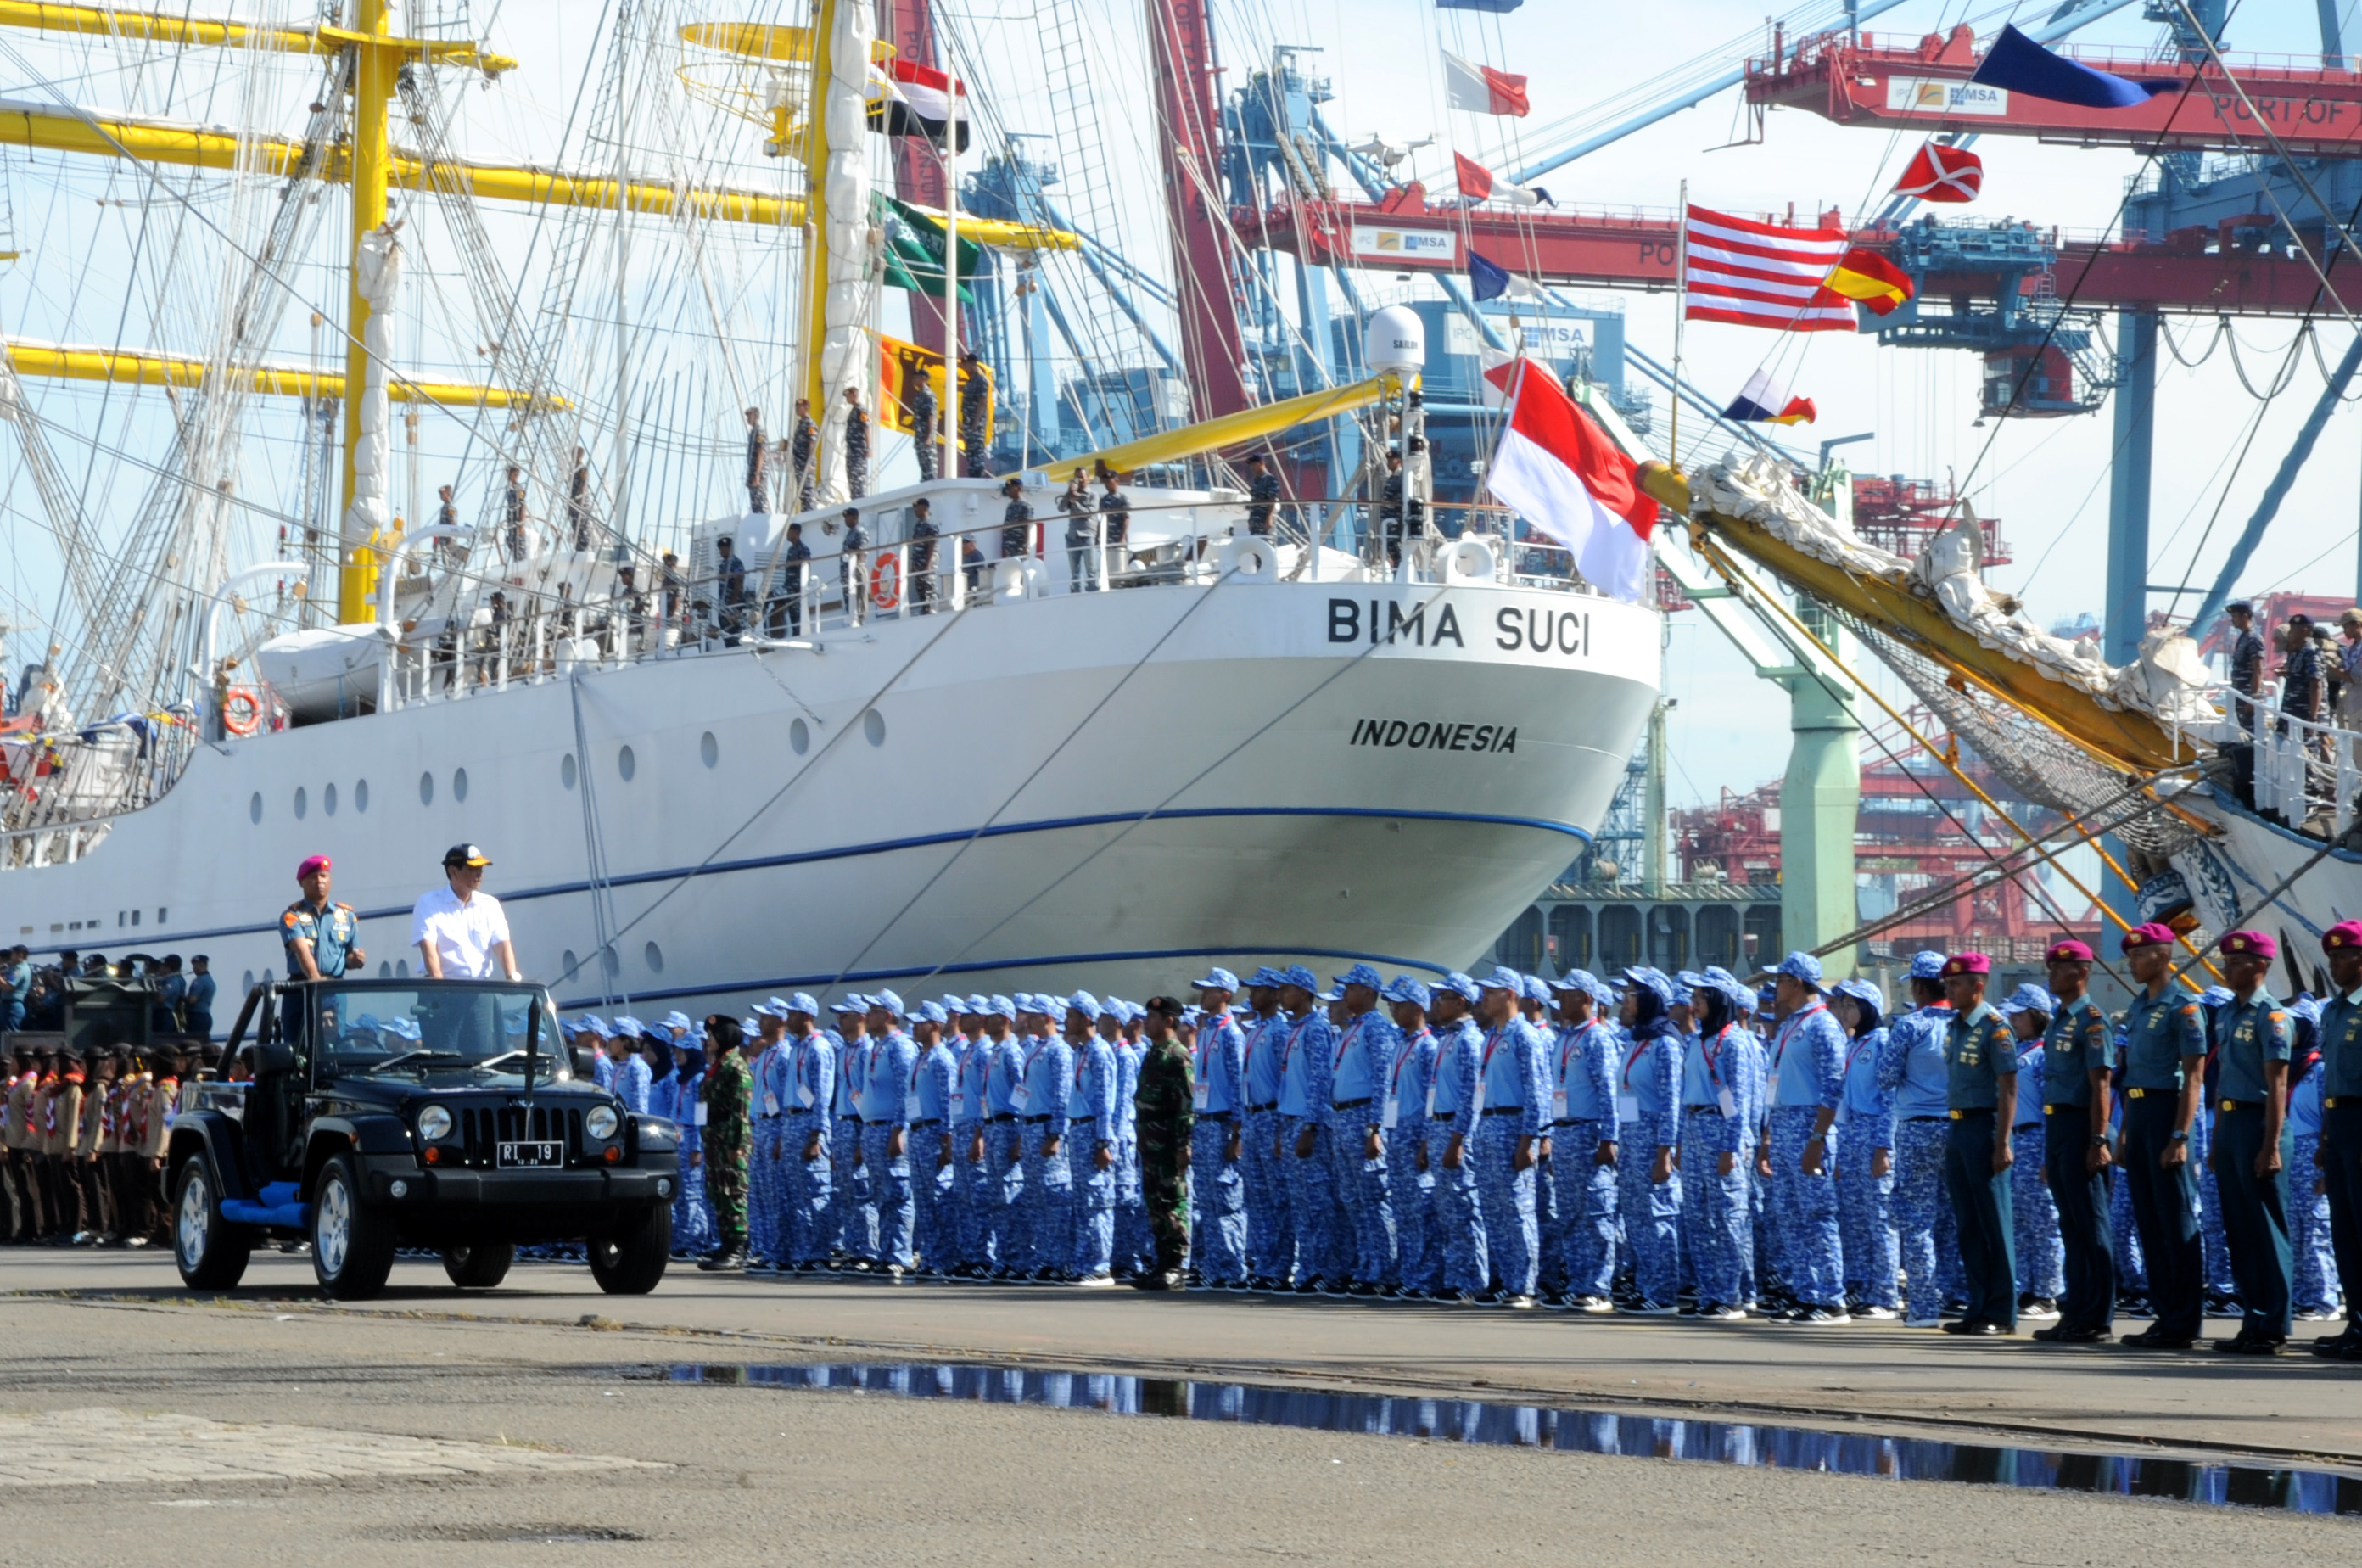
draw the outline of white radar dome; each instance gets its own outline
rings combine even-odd
[[[1409,307],[1397,305],[1383,308],[1370,316],[1365,332],[1364,360],[1369,371],[1423,371],[1425,360],[1425,331],[1422,318]]]

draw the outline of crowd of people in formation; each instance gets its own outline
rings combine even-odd
[[[1429,982],[1356,965],[1325,990],[1304,966],[1203,976],[1195,1005],[1023,994],[906,1002],[896,994],[774,998],[747,1019],[576,1020],[576,1039],[632,1108],[681,1122],[687,1167],[675,1243],[702,1267],[1344,1296],[1831,1327],[1866,1319],[1984,1337],[2038,1321],[2037,1340],[2105,1342],[2119,1309],[2152,1319],[2126,1345],[2187,1349],[2209,1315],[2240,1321],[2223,1351],[2275,1353],[2298,1321],[2335,1319],[2362,1250],[2362,926],[2347,922],[2322,940],[2336,996],[2283,1004],[2266,986],[2278,944],[2264,933],[2232,932],[2220,942],[2223,985],[2198,993],[2174,968],[2181,940],[2159,924],[2123,935],[2132,1003],[2105,1015],[2088,994],[2093,952],[2070,940],[2048,950],[2047,981],[1992,1000],[1986,955],[1918,954],[1893,1005],[1868,980],[1826,981],[1816,958],[1791,953],[1760,989],[1727,973],[1625,968],[1611,985],[1581,969],[1552,982],[1507,969]],[[2317,1353],[2362,1359],[2352,1328],[2312,1342]]]
[[[6,1079],[5,1167],[0,1167],[0,1193],[5,1195],[6,1240],[10,1243],[138,1248],[167,1241],[168,1199],[161,1184],[170,1119],[177,1107],[180,1081],[193,1077],[208,1064],[208,1049],[193,1040],[137,1049],[77,1049],[38,1038],[0,1037],[0,1073]],[[214,1047],[209,1060],[217,1066],[220,1049]]]

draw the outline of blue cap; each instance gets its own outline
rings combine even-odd
[[[395,1018],[386,1021],[382,1026],[383,1032],[409,1041],[419,1041],[422,1037],[423,1032],[418,1021],[406,1018]]]
[[[799,991],[788,999],[787,1007],[789,1012],[800,1012],[816,1019],[822,1010],[814,998],[809,993]]]
[[[1586,994],[1601,1006],[1613,1006],[1616,999],[1612,989],[1588,970],[1578,967],[1562,977],[1553,988],[1561,992]]]
[[[1013,1021],[1017,1015],[1017,1009],[1012,999],[1008,996],[997,994],[990,998],[987,1006],[982,1011],[987,1014],[999,1017]]]
[[[1524,992],[1524,977],[1516,971],[1505,966],[1499,966],[1479,983],[1481,989],[1504,989],[1514,996],[1522,996]]]
[[[1913,956],[1906,977],[1915,980],[1932,980],[1940,978],[1947,959],[1945,955],[1930,950],[1923,950]]]
[[[1385,982],[1379,971],[1366,962],[1357,962],[1342,975],[1334,977],[1334,983],[1340,987],[1359,985],[1375,990],[1381,988]]]
[[[594,1015],[586,1014],[575,1019],[568,1028],[568,1032],[576,1034],[584,1033],[605,1034],[607,1027],[604,1022]]]
[[[1755,992],[1754,999],[1758,1007],[1767,1010],[1776,1005],[1776,987],[1771,984],[1764,984]]]
[[[1260,966],[1245,983],[1250,987],[1260,987],[1275,986],[1286,983],[1283,974],[1268,966]]]
[[[1079,1012],[1087,1018],[1095,1020],[1101,1016],[1106,1010],[1100,1002],[1087,991],[1078,990],[1065,999],[1063,1006],[1057,1010]]]
[[[1548,1006],[1551,1001],[1551,989],[1549,984],[1540,977],[1529,975],[1524,977],[1521,994],[1524,999]]]
[[[1396,977],[1382,988],[1381,996],[1390,1002],[1413,1002],[1424,1010],[1431,1005],[1431,992],[1424,983],[1404,973]]]
[[[2029,1010],[2048,1013],[2056,1010],[2055,999],[2042,987],[2030,983],[2022,984],[2002,1003],[2000,1010],[2007,1015]]]
[[[2290,1006],[2290,1010],[2296,1015],[2318,1026],[2322,1007],[2322,1002],[2308,992],[2300,995]]]
[[[947,994],[938,1001],[944,1011],[947,1021],[955,1016],[981,1009],[971,1009],[966,1000],[955,994]]]
[[[1866,1003],[1882,1015],[1886,1010],[1882,991],[1876,983],[1864,978],[1855,978],[1838,983],[1833,988],[1836,994],[1847,996]]]
[[[692,1031],[696,1026],[687,1015],[679,1010],[675,1010],[668,1013],[660,1022],[659,1027],[684,1032]]]
[[[1636,985],[1650,991],[1666,1005],[1672,1005],[1675,994],[1674,984],[1671,978],[1653,967],[1645,966],[1635,966],[1620,970],[1618,977],[1629,985]]]
[[[740,1021],[742,1034],[748,1041],[754,1040],[760,1034],[760,1026],[756,1016],[750,1014]]]
[[[841,1015],[866,1012],[868,1005],[867,999],[857,993],[848,993],[844,997],[831,1004],[829,1010],[833,1014]]]
[[[1689,1006],[1694,1003],[1696,988],[1685,982],[1677,976],[1672,981],[1672,1004],[1678,1006]]]
[[[2208,987],[2199,999],[2201,1005],[2211,1008],[2219,1008],[2235,1000],[2235,995],[2225,987],[2216,985]]]
[[[1819,960],[1809,953],[1795,950],[1787,955],[1781,962],[1776,970],[1778,975],[1793,977],[1814,988],[1819,988],[1823,978],[1823,968]]]
[[[892,1017],[900,1018],[904,1016],[904,1004],[899,995],[890,989],[884,989],[867,998],[871,1008],[883,1010]]]
[[[626,1015],[619,1015],[613,1024],[616,1033],[627,1037],[636,1037],[647,1033],[647,1026],[635,1018]]]
[[[1218,966],[1209,969],[1209,973],[1198,982],[1194,982],[1194,989],[1217,988],[1234,991],[1240,988],[1238,977],[1233,972]]]
[[[1472,1004],[1481,999],[1481,990],[1476,981],[1463,972],[1453,971],[1447,974],[1434,988],[1436,991],[1450,990]]]
[[[1334,1003],[1342,1000],[1343,991],[1341,985],[1327,990],[1315,991],[1314,995],[1316,999],[1324,1003]]]
[[[1299,964],[1290,966],[1279,972],[1275,984],[1297,987],[1308,992],[1316,993],[1321,988],[1317,977],[1309,967]]]
[[[949,1022],[949,1016],[940,1003],[930,1000],[922,1003],[918,1012],[921,1020],[941,1025]]]
[[[992,999],[981,994],[971,994],[963,1004],[963,1010],[972,1015],[982,1016],[991,1013],[994,1010]]]

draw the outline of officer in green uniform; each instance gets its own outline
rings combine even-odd
[[[2129,1192],[2147,1277],[2152,1327],[2119,1342],[2132,1348],[2180,1350],[2197,1342],[2202,1320],[2202,1262],[2197,1173],[2189,1157],[2191,1133],[2203,1086],[2202,1071],[2207,1047],[2198,1003],[2192,996],[2170,986],[2175,933],[2161,923],[2149,923],[2126,931],[2120,944],[2137,989],[2125,1015],[2122,1086],[2125,1100],[2119,1159]]]
[[[1948,1137],[1945,1164],[1946,1182],[1956,1221],[1967,1310],[1963,1318],[1944,1326],[1946,1332],[1972,1336],[2000,1336],[2015,1332],[2016,1299],[2010,1167],[2014,1163],[2009,1137],[2014,1119],[2017,1060],[2014,1033],[2004,1020],[1984,999],[1992,966],[1987,955],[1968,953],[1948,958],[1940,975],[1954,1012],[1945,1041]]]
[[[747,1206],[753,1078],[740,1049],[745,1037],[739,1021],[717,1013],[705,1020],[707,1066],[697,1092],[705,1110],[702,1136],[706,1192],[715,1216],[717,1248],[698,1264],[706,1272],[741,1272],[746,1264]]]
[[[2246,1317],[2236,1336],[2213,1346],[2222,1353],[2273,1355],[2286,1343],[2292,1325],[2292,1251],[2289,1224],[2289,1164],[2294,1142],[2286,1120],[2294,1020],[2264,983],[2278,952],[2276,939],[2258,931],[2235,931],[2221,939],[2225,981],[2235,997],[2217,1021],[2221,1042],[2211,1161],[2218,1184],[2230,1260]]]
[[[1134,1103],[1142,1194],[1156,1253],[1156,1270],[1142,1278],[1142,1288],[1170,1290],[1183,1282],[1189,1225],[1187,1180],[1195,1121],[1193,1058],[1176,1032],[1183,1005],[1170,996],[1157,996],[1146,1004],[1149,1047],[1140,1067]]]

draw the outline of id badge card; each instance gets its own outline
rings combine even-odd
[[[1030,1090],[1026,1085],[1020,1083],[1012,1088],[1010,1098],[1013,1110],[1021,1113],[1028,1110],[1030,1105]]]
[[[1381,1122],[1382,1129],[1391,1131],[1398,1125],[1400,1108],[1398,1095],[1389,1094],[1385,1100]]]
[[[778,1097],[775,1092],[766,1088],[763,1100],[765,1116],[776,1116],[779,1114],[780,1107]]]
[[[1554,1121],[1562,1121],[1568,1120],[1569,1107],[1569,1094],[1564,1088],[1554,1090],[1552,1101],[1552,1113]]]
[[[1202,1113],[1209,1110],[1210,1098],[1210,1083],[1201,1078],[1195,1082],[1192,1088],[1192,1102],[1194,1110]]]
[[[1770,1077],[1766,1087],[1766,1102],[1768,1106],[1777,1107],[1781,1102],[1779,1079],[1776,1075]]]
[[[1436,1078],[1431,1074],[1426,1088],[1425,1104],[1426,1114],[1431,1118],[1435,1113]]]
[[[902,1120],[907,1123],[920,1120],[922,1111],[920,1096],[914,1088],[906,1092],[902,1100]]]
[[[1619,1121],[1627,1124],[1637,1122],[1639,1117],[1638,1096],[1633,1095],[1617,1096],[1617,1104]]]
[[[799,1083],[796,1091],[796,1102],[799,1109],[809,1110],[814,1106],[816,1098],[813,1090],[809,1085]]]
[[[967,1119],[966,1092],[964,1087],[955,1087],[953,1092],[951,1105],[952,1121],[964,1121]]]
[[[1737,1115],[1737,1105],[1734,1094],[1730,1089],[1724,1088],[1716,1090],[1716,1099],[1718,1107],[1723,1116],[1729,1117]]]
[[[709,1105],[701,1100],[695,1105],[693,1118],[693,1125],[701,1128],[709,1124]]]

